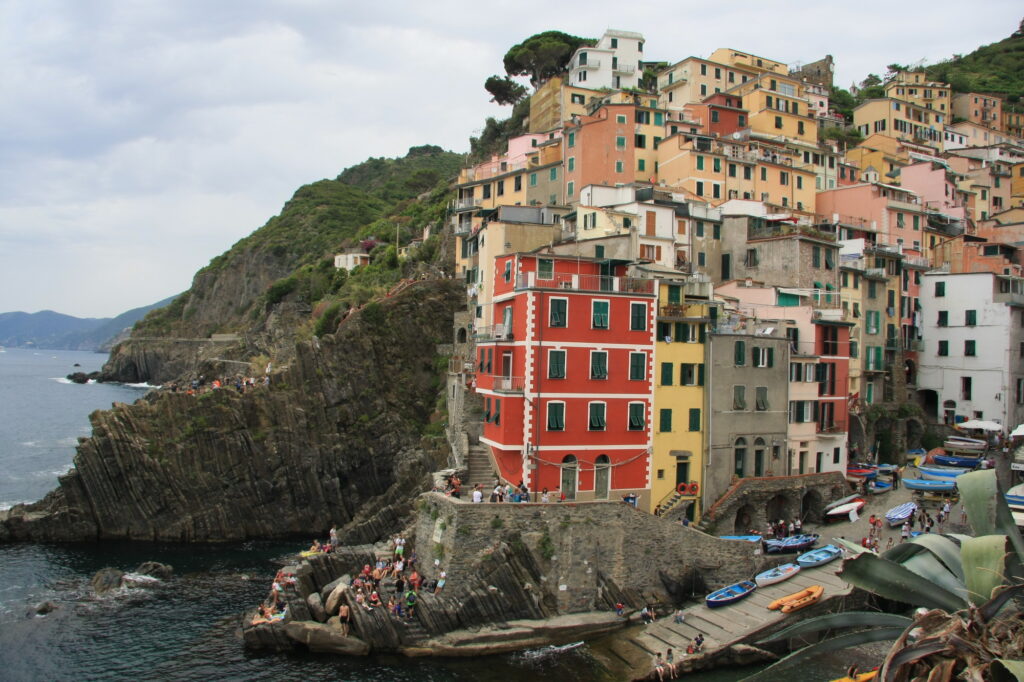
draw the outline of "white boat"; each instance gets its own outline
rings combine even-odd
[[[761,573],[755,577],[755,583],[761,587],[781,582],[795,575],[800,571],[800,566],[793,563],[787,563]]]
[[[985,440],[959,436],[950,436],[945,439],[942,447],[948,451],[971,452],[981,452],[987,449],[987,443]]]
[[[921,478],[927,480],[950,481],[963,474],[968,473],[972,469],[941,466],[920,466],[916,469],[919,473]]]
[[[866,504],[863,498],[858,497],[852,501],[836,507],[826,512],[826,519],[830,521],[835,521],[845,516],[849,517],[850,521],[855,521],[857,518],[857,514]]]

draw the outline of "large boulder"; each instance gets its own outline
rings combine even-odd
[[[106,567],[98,571],[91,580],[90,583],[95,593],[102,594],[121,587],[124,579],[124,573],[116,568]]]
[[[343,584],[347,585],[351,583],[351,577],[348,575],[344,575],[326,584],[320,591],[320,598],[325,605],[329,597],[338,585]]]
[[[354,636],[343,636],[339,630],[327,625],[318,623],[293,621],[286,624],[284,629],[287,636],[304,645],[313,652],[363,656],[370,654],[370,647],[366,642]]]
[[[332,616],[337,614],[342,599],[344,599],[345,592],[348,588],[347,582],[343,582],[334,589],[329,596],[325,604],[325,609],[328,616]]]
[[[314,592],[308,595],[306,599],[310,612],[315,620],[321,623],[326,622],[328,617],[319,594]]]
[[[153,561],[146,561],[138,566],[134,572],[138,574],[148,576],[162,580],[167,580],[171,578],[173,574],[173,567],[169,565]]]

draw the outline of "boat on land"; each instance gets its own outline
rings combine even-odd
[[[953,492],[956,487],[955,480],[937,480],[915,479],[906,479],[902,482],[906,488],[911,490],[925,492]]]
[[[762,587],[784,581],[796,575],[800,570],[800,566],[793,563],[786,563],[761,573],[756,576],[754,580],[758,587]]]
[[[762,536],[758,535],[720,535],[718,539],[734,540],[747,541],[745,542],[758,543],[763,540]]]
[[[812,550],[797,557],[797,564],[804,568],[818,566],[822,565],[842,556],[842,551],[840,548],[830,544],[818,549]]]
[[[825,521],[834,521],[842,519],[844,517],[849,517],[853,521],[853,515],[862,510],[866,503],[862,497],[857,497],[851,501],[825,512]]]
[[[892,489],[892,483],[877,480],[869,483],[867,488],[869,493],[874,494],[880,494],[888,492]]]
[[[974,455],[961,455],[937,454],[933,456],[934,463],[938,465],[967,468],[972,470],[976,468],[980,465],[982,460],[980,456]]]
[[[948,436],[943,443],[943,448],[948,451],[965,452],[974,452],[979,453],[984,452],[987,448],[987,440],[958,436]]]
[[[960,468],[940,466],[918,466],[916,469],[919,473],[921,477],[927,480],[935,480],[942,481],[955,480],[956,477],[970,471],[968,468]]]
[[[802,590],[775,600],[770,603],[767,608],[770,610],[779,610],[784,613],[788,613],[810,605],[818,601],[824,592],[824,588],[820,585],[812,585]]]
[[[846,477],[849,482],[860,483],[868,480],[872,480],[876,478],[878,474],[877,468],[869,467],[857,467],[853,468],[847,468],[846,473]]]
[[[916,512],[918,506],[913,502],[909,502],[898,505],[886,512],[885,517],[891,527],[900,526]]]
[[[1008,505],[1013,508],[1021,508],[1022,511],[1024,511],[1024,495],[1017,495],[1006,493],[1005,496]]]
[[[826,513],[831,510],[844,504],[846,504],[857,499],[860,499],[860,495],[856,494],[853,494],[834,501],[825,506],[823,509]]]
[[[743,581],[728,586],[714,592],[706,596],[706,605],[710,608],[722,606],[734,603],[750,595],[757,587],[755,583],[750,581]]]
[[[765,541],[766,549],[766,553],[784,553],[804,551],[814,546],[820,536],[817,534],[800,534],[781,539],[770,539]]]
[[[850,671],[848,671],[846,676],[832,680],[831,682],[869,682],[876,679],[878,673],[878,669],[861,673],[856,672],[856,665]]]

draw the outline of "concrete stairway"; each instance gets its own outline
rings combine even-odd
[[[482,484],[484,489],[485,497],[489,494],[493,486],[495,469],[492,462],[489,447],[478,443],[474,443],[470,445],[467,458],[468,480],[463,482],[463,493],[466,498],[476,484]]]

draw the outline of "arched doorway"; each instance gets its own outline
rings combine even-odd
[[[801,509],[800,517],[803,522],[821,523],[822,519],[822,515],[824,504],[821,495],[815,489],[810,489],[804,495],[801,502]]]
[[[924,430],[923,426],[920,421],[913,419],[906,419],[906,439],[907,449],[916,449],[922,446],[921,442]]]
[[[739,508],[736,513],[734,527],[735,532],[741,534],[745,534],[754,528],[754,518],[755,510],[751,505],[747,504]]]
[[[955,424],[956,401],[952,400],[947,400],[943,402],[943,423],[950,425]]]
[[[741,478],[745,476],[746,466],[746,440],[742,436],[736,439],[734,446],[734,471],[735,475]]]
[[[594,495],[595,499],[608,499],[610,487],[610,458],[606,455],[602,454],[597,457],[595,461],[595,482]]]
[[[780,520],[788,520],[791,516],[788,512],[788,502],[783,495],[779,494],[771,498],[766,505],[766,516],[769,522],[774,522]]]
[[[926,389],[918,390],[918,400],[924,412],[926,417],[930,422],[934,422],[938,421],[939,414],[938,407],[938,393],[934,390]]]
[[[573,455],[569,454],[564,457],[562,461],[561,472],[560,489],[566,500],[575,500],[577,488],[578,468],[578,463],[577,458]]]
[[[457,334],[457,343],[463,344],[467,342],[467,330],[464,328],[459,328]]]

